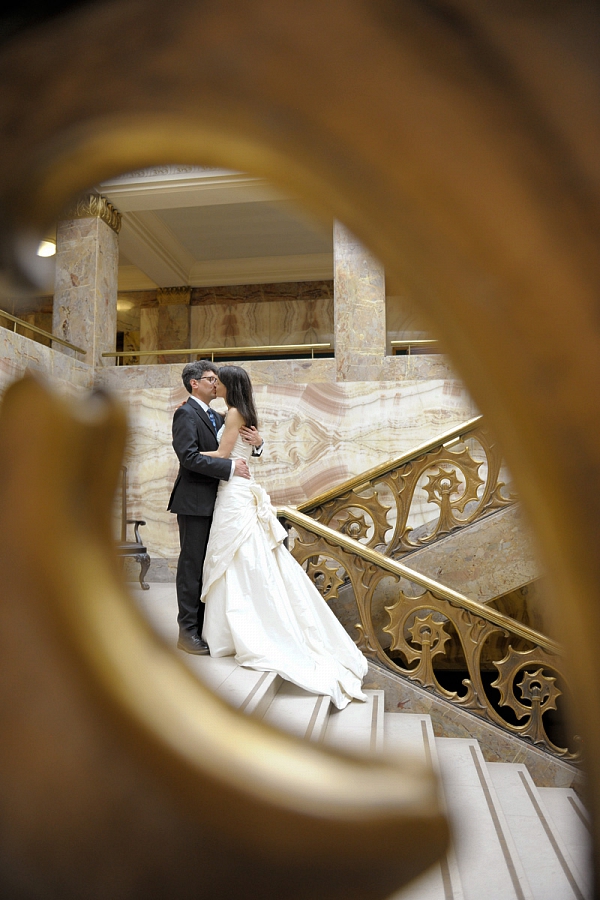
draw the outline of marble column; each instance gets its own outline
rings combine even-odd
[[[157,291],[158,311],[158,329],[159,349],[172,350],[180,348],[190,348],[190,328],[191,320],[190,313],[191,287],[179,287],[161,288]],[[159,358],[160,362],[173,363],[188,362],[189,355],[171,355]]]
[[[56,343],[57,348],[93,366],[115,365],[115,358],[102,358],[102,352],[115,351],[117,314],[118,271],[118,235],[122,218],[117,210],[100,195],[90,194],[77,200],[57,226],[56,274],[53,313],[53,333],[58,336],[87,351],[85,357]]]
[[[191,347],[191,287],[158,288],[155,297],[144,301],[140,311],[140,350],[167,350],[186,349]],[[154,354],[140,357],[140,364],[173,363],[188,362],[189,354],[178,355],[174,354],[164,355]]]
[[[140,310],[140,350],[159,350],[159,311],[157,298],[154,298],[143,301]],[[139,358],[139,365],[148,365],[155,364],[159,361],[157,355],[144,355]]]
[[[334,227],[334,316],[336,375],[338,381],[374,381],[382,378],[386,344],[385,277],[383,266],[345,226],[336,221]]]

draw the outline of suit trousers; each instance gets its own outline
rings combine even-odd
[[[177,569],[176,584],[178,607],[178,622],[180,630],[197,633],[201,638],[204,618],[204,604],[199,601],[202,587],[202,575],[212,516],[198,516],[177,514],[180,539],[180,552]]]

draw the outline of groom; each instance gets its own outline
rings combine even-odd
[[[217,433],[224,420],[220,414],[210,408],[209,404],[216,396],[217,368],[211,361],[203,360],[185,365],[182,374],[183,383],[190,396],[186,402],[176,409],[173,421],[173,447],[179,459],[180,466],[167,509],[176,514],[179,528],[180,548],[176,580],[179,631],[178,648],[199,656],[209,652],[208,645],[202,639],[204,604],[200,602],[203,566],[219,480],[228,480],[233,476],[250,477],[246,461],[203,456],[202,451],[218,450]],[[256,429],[242,428],[241,433],[244,440],[253,445],[253,455],[261,455],[262,441]]]

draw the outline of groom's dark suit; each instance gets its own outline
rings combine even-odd
[[[180,630],[201,636],[204,616],[204,605],[199,601],[202,584],[202,571],[219,480],[228,480],[232,470],[232,463],[230,459],[203,456],[201,451],[212,451],[218,449],[216,432],[206,412],[194,399],[190,398],[175,411],[173,422],[173,447],[181,464],[168,505],[168,510],[176,514],[179,527],[181,552],[179,558],[176,581],[178,605],[178,621]],[[224,420],[218,413],[214,412],[218,431]]]

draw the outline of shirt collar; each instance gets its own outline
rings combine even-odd
[[[197,404],[201,406],[202,409],[206,412],[209,408],[207,404],[203,401],[191,394],[190,395],[190,399],[194,400]]]

